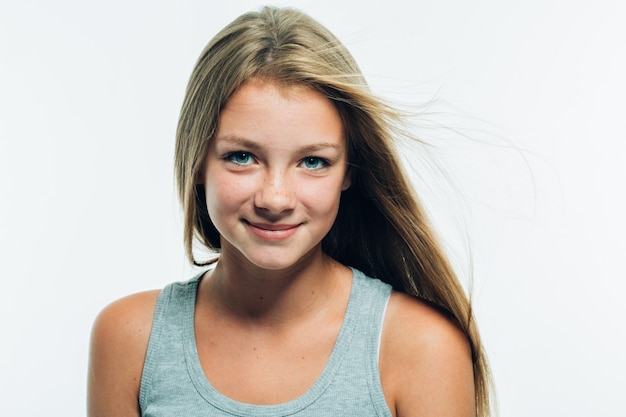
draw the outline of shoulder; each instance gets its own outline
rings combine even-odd
[[[127,296],[111,303],[102,310],[97,317],[94,323],[92,331],[92,344],[96,343],[103,340],[110,342],[114,340],[121,342],[123,346],[132,345],[137,342],[146,341],[149,337],[157,301],[160,290],[151,290]]]
[[[89,360],[88,391],[88,416],[131,415],[138,412],[138,396],[141,377],[159,291],[155,290],[135,294],[116,301],[104,308],[95,320],[92,330]]]
[[[401,293],[392,293],[385,318],[381,344],[380,359],[381,382],[388,402],[398,417],[417,415],[423,416],[440,415],[475,416],[474,397],[473,367],[468,339],[452,320],[435,308],[427,303]]]

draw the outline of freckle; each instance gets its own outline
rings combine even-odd
[[[301,360],[304,360],[306,358],[303,356],[302,355]]]
[[[256,351],[258,349],[255,347],[254,346],[253,351]]]

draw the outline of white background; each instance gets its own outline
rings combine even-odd
[[[307,11],[337,34],[353,52],[376,92],[396,101],[419,104],[435,96],[442,102],[417,121],[420,136],[441,146],[440,156],[449,180],[441,183],[423,173],[422,195],[459,265],[466,265],[464,233],[469,235],[474,267],[473,300],[498,387],[502,416],[626,416],[623,399],[626,382],[624,289],[626,142],[626,3],[619,0],[581,1],[576,0],[478,1],[453,0],[395,1],[313,1],[283,2]],[[173,140],[178,112],[190,70],[208,39],[236,16],[261,4],[254,1],[4,1],[0,7],[0,416],[83,416],[89,331],[94,317],[105,304],[124,295],[186,278],[192,273],[182,253],[181,225],[172,172]],[[420,157],[405,153],[415,172],[428,172]]]

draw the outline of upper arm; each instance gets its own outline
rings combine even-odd
[[[152,324],[158,291],[150,291],[123,298],[106,307],[98,316],[93,326],[91,338],[89,360],[87,405],[89,417],[140,416],[138,398],[142,372]]]
[[[397,417],[418,416],[424,417],[437,416],[473,417],[476,416],[472,357],[467,337],[463,333],[455,324],[442,314],[426,304],[405,295],[394,293],[390,300],[385,320],[379,365],[384,392],[391,409]]]

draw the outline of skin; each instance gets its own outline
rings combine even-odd
[[[220,115],[218,131],[209,148],[204,169],[197,181],[205,186],[209,215],[221,235],[222,253],[216,268],[201,279],[196,305],[195,331],[200,362],[208,379],[221,393],[237,401],[259,404],[278,404],[294,399],[308,390],[319,377],[333,349],[342,321],[351,288],[351,270],[324,255],[320,243],[335,219],[341,193],[351,185],[341,119],[331,102],[319,93],[301,87],[285,86],[254,80],[244,85],[231,99]],[[390,300],[384,322],[379,363],[382,387],[393,416],[475,416],[472,365],[467,340],[454,324],[432,308],[408,296],[394,292]],[[111,416],[139,416],[138,396],[143,365],[158,291],[152,291],[123,298],[104,309],[94,324],[91,347],[88,392],[88,415],[92,417]]]

